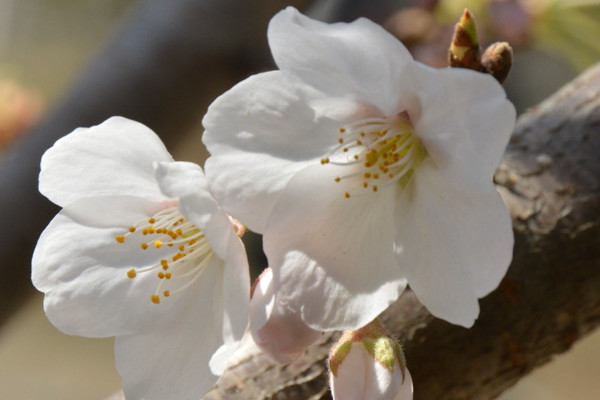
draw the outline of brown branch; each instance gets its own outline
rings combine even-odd
[[[405,346],[407,361],[414,380],[416,400],[492,399],[532,370],[550,360],[553,355],[566,351],[578,339],[593,329],[600,321],[600,64],[562,89],[549,99],[520,118],[504,161],[496,175],[498,186],[511,212],[516,239],[513,262],[499,289],[481,301],[481,316],[472,329],[464,329],[433,318],[409,291],[383,316],[386,323]],[[328,398],[325,360],[332,334],[326,334],[320,343],[310,348],[302,358],[287,366],[275,364],[262,354],[250,354],[227,371],[218,384],[204,399],[257,399],[298,400]]]

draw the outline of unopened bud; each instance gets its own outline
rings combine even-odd
[[[501,84],[506,79],[513,63],[513,54],[512,47],[506,42],[496,42],[488,47],[485,51],[482,57],[482,68],[484,71],[489,73],[497,79]]]
[[[276,361],[283,364],[290,363],[300,356],[305,350],[309,346],[321,337],[322,333],[311,328],[303,322],[299,313],[289,309],[286,305],[281,303],[275,293],[273,285],[273,273],[271,268],[267,268],[256,281],[251,291],[250,312],[250,321],[249,325],[251,336],[258,347]]]
[[[466,8],[460,20],[456,25],[449,51],[449,62],[451,67],[458,67],[471,69],[479,71],[481,66],[481,57],[475,21],[469,11]]]
[[[346,331],[330,352],[329,362],[331,391],[334,400],[364,400],[368,399],[391,400],[412,400],[413,395],[412,380],[406,367],[402,350],[398,343],[391,337],[379,322],[376,320],[368,325],[356,331]]]

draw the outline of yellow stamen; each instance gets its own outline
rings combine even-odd
[[[341,175],[334,178],[335,182],[351,180],[356,182],[347,187],[369,187],[375,192],[390,184],[397,183],[399,187],[404,188],[413,175],[414,169],[428,156],[427,151],[416,134],[407,112],[403,112],[391,117],[375,117],[363,119],[339,128],[339,132],[345,132],[344,139],[338,137],[337,144],[325,157],[321,159],[321,164],[331,164],[339,166],[349,166],[347,175]],[[346,199],[354,194],[353,189],[347,192],[341,191]],[[378,185],[374,185],[372,179],[377,181]]]
[[[161,300],[184,290],[198,280],[214,255],[210,244],[203,233],[195,225],[181,217],[177,207],[172,207],[161,210],[153,216],[125,229],[126,234],[115,236],[116,241],[127,245],[131,240],[126,238],[130,235],[138,235],[138,238],[151,235],[151,239],[146,240],[142,243],[137,242],[142,250],[159,253],[157,263],[141,268],[132,268],[126,271],[127,278],[132,279],[143,273],[152,272],[157,280],[157,289],[150,297],[151,303],[160,304]]]

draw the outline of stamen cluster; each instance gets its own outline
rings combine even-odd
[[[338,146],[333,149],[328,157],[321,159],[321,164],[346,165],[361,165],[364,167],[347,175],[335,177],[335,182],[340,182],[344,179],[356,177],[362,180],[361,187],[376,192],[382,187],[398,181],[403,187],[408,183],[417,165],[426,155],[426,150],[414,133],[412,126],[409,120],[401,114],[393,120],[386,118],[371,118],[360,120],[352,124],[339,128]],[[350,193],[345,191],[344,196],[349,199]]]
[[[153,265],[137,269],[133,268],[126,272],[130,279],[136,278],[138,274],[152,271],[156,272],[156,277],[160,280],[155,293],[150,296],[151,301],[156,304],[160,304],[160,295],[167,298],[172,294],[182,291],[194,283],[200,276],[212,258],[213,252],[211,247],[202,231],[193,224],[182,217],[177,207],[170,207],[159,212],[151,218],[139,222],[129,228],[127,234],[116,236],[115,240],[120,243],[125,243],[128,237],[134,235],[142,235],[145,239],[140,245],[141,250],[168,248],[173,248],[173,253]],[[165,282],[173,279],[178,280],[183,279],[187,282],[174,290],[164,289]]]

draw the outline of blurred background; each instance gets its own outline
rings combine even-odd
[[[514,67],[505,84],[508,95],[520,112],[538,103],[591,64],[600,61],[600,0],[333,0],[310,0],[261,2],[218,0],[0,0],[0,209],[9,225],[0,236],[0,291],[4,296],[0,309],[0,399],[25,400],[100,400],[118,389],[121,383],[113,365],[112,340],[87,339],[63,335],[46,320],[42,308],[42,297],[28,281],[30,255],[36,238],[57,209],[36,193],[36,178],[40,155],[54,141],[77,126],[95,125],[111,115],[122,115],[142,121],[160,134],[176,159],[202,163],[207,153],[202,149],[200,120],[210,102],[220,93],[252,73],[273,68],[266,42],[267,19],[286,5],[295,5],[316,18],[329,21],[351,20],[364,15],[382,24],[408,46],[416,58],[435,67],[446,66],[446,53],[454,25],[466,6],[475,15],[483,45],[500,40],[509,41],[515,49]],[[600,332],[577,343],[572,350],[529,376],[502,396],[502,400],[531,399],[597,399],[600,388]],[[252,236],[249,245],[258,255],[251,255],[257,270],[265,266]]]

